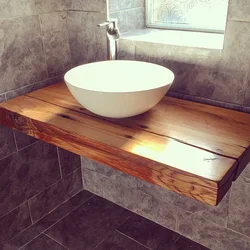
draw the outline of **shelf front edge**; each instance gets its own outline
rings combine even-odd
[[[208,181],[204,178],[200,177],[179,170],[175,171],[174,168],[170,168],[167,175],[165,171],[160,172],[134,161],[130,158],[109,153],[108,150],[103,150],[84,143],[84,139],[74,134],[70,134],[66,131],[59,128],[53,125],[42,122],[22,115],[6,109],[0,105],[0,122],[4,125],[44,141],[72,152],[107,165],[128,174],[168,189],[178,193],[210,205],[217,205],[222,198],[231,186],[236,166],[232,167],[223,186],[219,188],[212,188],[205,186],[194,180],[201,180],[201,183]],[[178,180],[178,178],[181,174],[182,176]],[[182,180],[186,178],[187,182]]]

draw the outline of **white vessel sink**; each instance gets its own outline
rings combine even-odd
[[[70,91],[77,101],[86,109],[98,115],[113,118],[123,118],[137,115],[145,112],[153,107],[162,99],[169,89],[174,79],[174,75],[169,69],[155,64],[135,61],[104,61],[87,64],[74,68],[67,72],[64,78],[67,85]]]

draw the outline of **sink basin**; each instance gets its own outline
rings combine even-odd
[[[66,73],[64,78],[68,88],[77,101],[86,109],[98,115],[113,118],[123,118],[137,115],[145,112],[153,107],[162,99],[169,89],[174,79],[174,74],[169,69],[155,64],[136,61],[127,61],[118,60],[114,61],[106,61],[91,63],[79,66],[72,69]]]

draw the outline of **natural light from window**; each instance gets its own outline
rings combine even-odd
[[[187,30],[208,31],[213,32],[224,33],[226,23],[228,7],[228,0],[147,0],[147,27],[153,27],[175,29]]]

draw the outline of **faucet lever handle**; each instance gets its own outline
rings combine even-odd
[[[111,23],[108,21],[106,21],[97,25],[99,27],[107,26]]]

